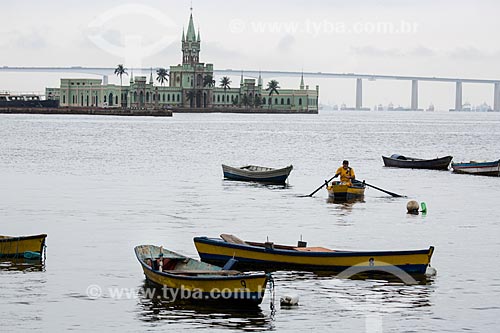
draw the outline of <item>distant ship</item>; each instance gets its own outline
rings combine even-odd
[[[454,111],[473,112],[489,112],[493,111],[492,107],[486,103],[484,102],[481,104],[476,106],[472,106],[469,102],[467,102],[463,104],[461,110],[451,109],[450,110],[450,111]]]
[[[435,108],[433,104],[431,103],[427,109],[425,110],[428,111],[435,111]]]
[[[42,99],[40,95],[34,94],[12,94],[8,92],[0,92],[0,107],[14,107],[19,108],[28,107],[32,108],[43,107],[58,107],[60,101],[56,100],[48,100]]]

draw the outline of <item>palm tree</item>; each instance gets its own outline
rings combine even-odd
[[[189,90],[186,94],[187,99],[190,103],[190,107],[194,107],[193,106],[194,103],[193,103],[196,96],[196,95],[194,91],[195,90]]]
[[[164,68],[158,68],[156,72],[157,76],[156,80],[163,86],[164,82],[166,82],[168,81],[167,76],[169,76],[168,71]]]
[[[120,87],[122,87],[122,78],[123,74],[128,75],[127,71],[126,73],[126,68],[124,68],[123,64],[118,64],[115,70],[114,69],[114,74],[115,74],[120,77]]]
[[[280,89],[279,82],[275,80],[270,80],[272,81],[268,82],[268,87],[267,85],[266,91],[269,91],[269,96],[272,97],[273,93],[275,93],[279,95],[278,89]],[[272,103],[269,103],[269,104],[272,109]]]
[[[206,87],[206,86],[210,87],[214,87],[216,82],[211,74],[207,74],[203,79],[203,86]]]
[[[224,94],[226,94],[226,90],[231,88],[230,87],[231,81],[229,77],[225,76],[221,79],[220,84],[220,88],[221,86],[224,90]],[[228,96],[226,96],[226,101],[228,98]]]

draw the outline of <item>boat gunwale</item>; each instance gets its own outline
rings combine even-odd
[[[144,246],[155,246],[153,245],[137,245],[134,249],[136,256],[142,267],[153,273],[161,276],[165,276],[173,279],[180,280],[201,280],[205,281],[214,280],[241,280],[242,278],[247,279],[253,279],[268,278],[266,273],[248,273],[240,272],[240,274],[225,275],[205,273],[202,275],[195,276],[174,274],[170,273],[167,271],[159,272],[161,271],[154,270],[142,260],[139,256],[137,249]],[[214,265],[210,264],[200,261],[204,264],[215,267],[220,268],[219,266]],[[198,260],[183,256],[186,260],[187,259],[198,261]],[[220,269],[218,270],[214,270],[214,272],[220,272],[224,270]]]
[[[20,236],[7,236],[1,235],[0,240],[0,242],[9,242],[23,240],[27,240],[36,239],[40,238],[45,240],[45,239],[47,236],[47,234],[40,234],[38,235]]]
[[[300,251],[295,249],[291,246],[276,244],[272,244],[276,247],[277,246],[290,247],[290,249],[281,249],[277,248],[271,249],[264,248],[264,243],[252,242],[245,242],[248,244],[239,244],[229,243],[219,238],[195,237],[194,242],[198,242],[206,244],[231,248],[236,248],[249,251],[266,253],[271,254],[277,254],[305,257],[341,257],[364,256],[378,256],[401,255],[406,255],[427,254],[431,257],[434,251],[434,246],[430,246],[428,249],[412,250],[384,251],[356,251],[334,250],[331,252],[316,252]],[[262,246],[252,245],[253,244],[262,244]]]
[[[276,168],[266,167],[255,165],[247,165],[240,167],[235,167],[224,164],[222,164],[222,168],[232,169],[238,171],[242,171],[245,173],[252,174],[256,174],[263,173],[263,174],[279,172],[284,172],[288,171],[289,174],[293,169],[293,165],[289,165],[281,168]],[[257,170],[259,171],[249,170],[248,168],[253,166],[254,167],[269,169],[267,170]]]
[[[383,162],[385,167],[402,168],[420,169],[435,170],[448,170],[451,163],[453,159],[453,156],[449,155],[432,159],[423,159],[403,156],[406,158],[404,160],[382,155]],[[387,163],[393,163],[393,165],[387,165]]]

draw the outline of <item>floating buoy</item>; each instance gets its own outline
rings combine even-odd
[[[407,203],[407,213],[410,214],[418,215],[419,213],[419,204],[417,201],[413,200],[412,200]]]
[[[280,299],[280,305],[283,306],[298,306],[299,300],[299,299],[298,295],[288,295],[286,296],[282,296]]]
[[[425,202],[421,202],[421,212],[425,214],[426,212],[427,214],[427,209],[426,204]]]
[[[437,270],[433,267],[432,267],[429,265],[426,270],[425,275],[428,276],[436,276],[437,272]]]

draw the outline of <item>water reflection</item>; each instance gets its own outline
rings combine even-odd
[[[261,307],[251,308],[240,308],[214,304],[197,304],[187,301],[173,301],[164,297],[161,289],[155,288],[145,281],[139,294],[140,320],[146,322],[160,322],[181,324],[182,326],[189,325],[190,328],[213,328],[236,329],[246,331],[265,331],[273,328],[273,321],[271,317],[263,312]]]
[[[291,189],[294,187],[293,186],[287,183],[283,184],[272,184],[256,182],[246,181],[240,181],[227,179],[223,179],[223,186],[225,190],[228,190],[234,188],[250,187],[251,188],[266,188],[272,190],[280,190]]]
[[[336,199],[328,196],[327,203],[332,204],[338,204],[339,206],[350,207],[357,203],[365,203],[364,198],[358,198],[346,200],[347,199]]]
[[[0,270],[11,271],[20,271],[24,272],[37,271],[45,271],[45,266],[44,261],[38,260],[40,259],[34,260],[27,259],[21,258],[11,258],[7,259],[3,258],[0,261]]]
[[[278,271],[272,273],[276,285],[293,281],[308,280],[320,280],[331,279],[344,280],[367,281],[379,281],[391,284],[404,284],[404,282],[398,277],[387,272],[379,271],[375,271],[358,273],[349,277],[348,279],[337,277],[339,275],[337,272],[325,271],[306,272],[304,271]],[[429,286],[433,284],[435,280],[435,276],[428,276],[424,274],[412,274],[411,276],[417,283],[414,285],[427,285]]]
[[[407,285],[393,281],[381,280],[326,279],[322,279],[320,285],[321,292],[330,300],[349,310],[364,312],[392,313],[393,312],[406,311],[405,309],[414,309],[433,306],[430,300],[430,295],[434,292],[434,288],[429,285]]]
[[[334,274],[320,273],[278,272],[273,275],[276,285],[277,299],[284,294],[293,293],[299,295],[301,299],[298,303],[304,305],[321,303],[328,304],[332,307],[353,311],[360,315],[372,313],[382,314],[387,313],[403,312],[407,314],[432,307],[431,296],[435,289],[431,281],[415,285],[407,285],[398,280],[384,278],[372,279],[363,278],[343,279],[336,278]]]

